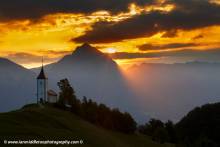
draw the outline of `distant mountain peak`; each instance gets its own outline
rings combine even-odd
[[[88,43],[84,43],[84,44],[80,46],[83,48],[92,48],[92,46]]]
[[[80,46],[76,47],[76,48],[71,55],[67,55],[63,57],[59,62],[58,60],[58,64],[62,64],[62,66],[66,66],[68,64],[72,66],[74,64],[84,64],[83,66],[91,66],[93,63],[95,66],[99,65],[103,65],[103,66],[107,64],[114,64],[114,67],[116,64],[109,56],[104,53],[100,51],[96,48],[87,43],[85,43]],[[79,65],[81,66],[83,65]]]
[[[89,54],[94,53],[98,54],[96,53],[100,54],[101,52],[99,50],[87,43],[85,43],[82,45],[77,47],[73,53],[74,54],[87,54],[88,53]]]

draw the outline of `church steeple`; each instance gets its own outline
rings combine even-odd
[[[38,79],[47,79],[44,72],[44,68],[43,61],[43,56],[42,58],[42,65],[40,73],[37,78]]]
[[[48,88],[47,87],[48,83],[47,82],[47,78],[44,72],[43,59],[42,60],[42,65],[41,70],[37,78],[37,103],[43,103],[47,102],[47,92]]]

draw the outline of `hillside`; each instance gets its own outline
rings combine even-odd
[[[52,139],[62,140],[66,139],[71,140],[78,140],[82,139],[84,142],[84,146],[88,146],[123,147],[131,147],[135,146],[142,147],[168,147],[173,146],[167,144],[161,145],[153,142],[146,136],[134,134],[135,135],[128,135],[116,132],[109,131],[93,125],[87,122],[82,120],[76,116],[69,112],[60,110],[55,108],[47,107],[41,108],[37,106],[28,106],[16,111],[5,113],[0,113],[0,137],[3,141],[3,139],[21,139],[25,140],[30,139],[39,139],[43,140]]]
[[[220,103],[215,103],[213,104],[207,104],[200,107],[197,107],[188,113],[181,121],[176,124],[177,128],[181,134],[182,136],[182,140],[186,140],[186,138],[193,144],[203,143],[210,147],[214,146],[220,146],[219,136],[220,128],[219,126],[220,122]]]

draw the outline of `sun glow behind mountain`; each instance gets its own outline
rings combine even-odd
[[[30,68],[40,66],[41,62],[41,58],[43,55],[45,64],[51,63],[57,61],[64,56],[72,52],[74,48],[84,42],[90,43],[101,51],[107,53],[114,54],[113,58],[119,65],[124,66],[130,65],[142,62],[169,62],[167,63],[183,62],[191,60],[205,60],[220,61],[210,56],[210,52],[218,51],[220,47],[219,43],[220,27],[218,20],[214,18],[206,24],[204,19],[194,20],[188,17],[198,14],[203,14],[208,18],[208,14],[202,12],[197,3],[206,6],[215,12],[219,7],[219,1],[215,0],[200,2],[192,0],[190,2],[194,4],[195,8],[191,10],[191,5],[179,2],[170,2],[166,0],[156,0],[151,3],[143,4],[136,1],[132,1],[128,3],[126,10],[121,10],[116,13],[101,8],[96,10],[91,13],[73,12],[65,12],[59,11],[55,13],[47,13],[41,17],[33,18],[24,17],[15,19],[11,16],[7,18],[0,18],[0,56],[8,58],[26,67]],[[176,19],[176,14],[179,15]],[[187,22],[193,22],[190,24]]]
[[[116,49],[114,48],[107,48],[106,51],[107,53],[111,54],[116,52]]]

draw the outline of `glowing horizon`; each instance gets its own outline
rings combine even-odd
[[[15,19],[0,21],[0,57],[7,58],[27,68],[31,68],[39,66],[41,61],[41,57],[45,56],[45,64],[49,64],[57,61],[64,56],[70,53],[78,46],[83,43],[73,40],[76,38],[80,38],[80,36],[84,36],[97,30],[95,24],[99,24],[103,30],[101,22],[104,22],[103,27],[108,23],[107,27],[117,26],[118,23],[124,25],[127,21],[131,22],[133,18],[136,19],[142,15],[147,15],[153,13],[159,13],[165,16],[181,8],[175,3],[170,3],[165,0],[158,0],[154,3],[146,5],[139,5],[134,2],[128,5],[128,10],[118,13],[112,13],[106,10],[98,10],[90,14],[80,13],[66,13],[62,12],[45,15],[35,20],[27,19]],[[167,62],[176,62],[200,59],[200,56],[190,55],[183,58],[182,56],[178,55],[181,59],[174,60],[175,53],[178,52],[190,50],[197,51],[203,51],[220,50],[220,26],[217,22],[215,25],[199,26],[197,27],[193,26],[192,29],[183,29],[179,28],[164,30],[159,28],[164,28],[159,22],[154,24],[153,28],[160,30],[149,35],[142,36],[136,33],[137,37],[133,36],[130,34],[120,34],[117,41],[113,36],[112,40],[104,40],[110,36],[103,36],[103,40],[99,42],[91,42],[92,45],[104,53],[133,53],[144,54],[147,56],[140,57],[136,56],[131,58],[130,56],[120,58],[113,58],[120,66],[125,66],[143,62],[165,62],[164,57]],[[210,4],[218,6],[219,2],[216,0],[209,0]],[[201,60],[211,60],[208,54],[201,57]],[[124,35],[129,35],[126,37],[119,38]]]

